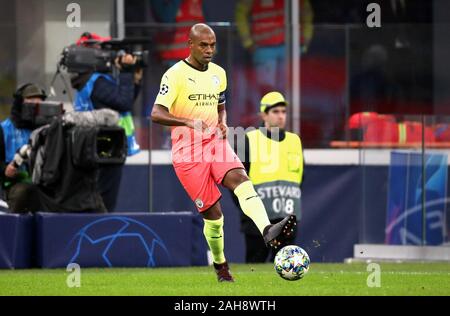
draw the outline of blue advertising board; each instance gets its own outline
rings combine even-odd
[[[0,268],[6,268],[10,269],[17,268],[30,268],[32,265],[32,259],[34,248],[33,242],[34,240],[34,216],[25,214],[24,215],[18,214],[0,214]]]
[[[427,153],[423,158],[421,153],[415,152],[392,152],[389,176],[389,185],[385,239],[385,244],[408,245],[439,245],[444,242],[445,232],[445,222],[448,167],[447,154]],[[424,225],[427,229],[423,235]],[[425,181],[422,180],[425,171]],[[425,167],[421,161],[425,162]]]
[[[192,231],[192,213],[138,214],[134,213],[120,214],[61,214],[39,213],[36,215],[37,221],[37,263],[39,267],[48,268],[65,267],[70,263],[76,263],[83,267],[151,267],[174,266],[187,266],[191,265]]]

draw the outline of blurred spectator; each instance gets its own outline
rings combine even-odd
[[[12,212],[19,213],[35,212],[40,210],[40,203],[38,187],[31,183],[31,177],[24,164],[19,164],[20,156],[18,153],[22,146],[27,145],[32,131],[35,127],[28,121],[22,119],[22,108],[24,103],[38,103],[46,99],[46,92],[35,84],[29,83],[20,87],[14,94],[14,99],[10,117],[3,121],[0,126],[0,168],[2,184],[2,188],[9,208]]]
[[[400,0],[380,1],[381,17],[381,28],[368,29],[365,25],[365,20],[367,16],[366,7],[372,1],[366,0],[358,5],[354,3],[354,9],[359,8],[362,26],[358,28],[353,28],[350,33],[350,46],[352,50],[350,56],[352,77],[351,88],[352,107],[351,112],[366,111],[375,111],[385,113],[401,113],[406,114],[429,113],[430,109],[429,105],[432,101],[432,51],[429,47],[432,47],[432,1],[408,0]],[[361,59],[361,63],[351,61]]]
[[[350,85],[351,89],[351,95],[353,99],[354,105],[353,111],[358,111],[362,110],[367,111],[378,111],[380,103],[383,104],[387,104],[391,103],[393,85],[388,67],[388,61],[389,55],[386,47],[380,44],[374,44],[365,50],[361,58],[360,70],[351,79]]]
[[[154,16],[157,22],[169,24],[171,26],[164,26],[160,32],[156,36],[156,49],[158,57],[162,63],[165,71],[179,61],[189,56],[190,52],[187,44],[189,31],[192,25],[205,22],[203,11],[203,0],[152,0],[151,3]],[[162,126],[163,139],[161,148],[165,149],[171,149],[170,129],[166,126]]]
[[[169,27],[164,27],[162,32],[156,35],[156,47],[158,55],[167,68],[171,67],[177,62],[189,56],[189,49],[187,45],[189,31],[192,25],[199,23],[204,23],[205,19],[203,13],[203,5],[202,0],[152,0],[151,3],[154,16],[157,22],[170,24],[174,24]]]
[[[251,54],[255,75],[257,90],[257,94],[254,98],[254,103],[257,104],[257,100],[264,94],[273,90],[284,90],[285,88],[287,73],[286,74],[285,19],[286,6],[291,4],[282,0],[239,0],[236,5],[235,16],[238,31],[244,48]],[[313,11],[309,0],[296,0],[300,2],[300,24],[301,36],[300,41],[302,54],[307,51],[313,35]]]

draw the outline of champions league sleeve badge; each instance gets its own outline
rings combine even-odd
[[[159,94],[164,95],[165,95],[169,92],[169,88],[168,85],[164,84],[162,84],[160,89]]]

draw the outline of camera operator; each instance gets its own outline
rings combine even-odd
[[[120,113],[120,120],[119,125],[125,129],[128,145],[128,156],[135,154],[140,150],[135,138],[134,127],[131,112],[135,99],[139,93],[143,70],[135,66],[136,59],[133,55],[124,53],[115,58],[115,65],[120,74],[116,78],[110,73],[101,73],[92,71],[75,74],[71,79],[71,84],[77,91],[74,107],[76,111],[90,111],[104,108],[108,108],[116,111]],[[122,174],[122,165],[104,165],[100,167],[98,183],[101,195],[104,203],[108,211],[113,211],[115,207]],[[95,48],[100,48],[100,43],[111,39],[101,37],[93,33],[84,33],[77,42],[78,45]]]
[[[24,165],[20,165],[16,162],[20,159],[19,149],[28,143],[32,130],[35,128],[31,122],[22,119],[22,111],[24,103],[38,103],[44,101],[47,96],[44,90],[31,82],[20,87],[14,94],[14,99],[10,117],[3,121],[0,126],[0,168],[3,191],[10,210],[15,213],[23,213],[39,211],[40,205],[39,192],[36,186],[31,183],[31,178]]]

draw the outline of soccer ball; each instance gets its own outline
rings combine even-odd
[[[291,281],[298,280],[304,277],[304,275],[308,272],[310,264],[310,260],[308,255],[305,250],[300,247],[293,245],[288,245],[279,250],[275,257],[274,262],[275,271],[279,274],[278,275],[284,279]]]

